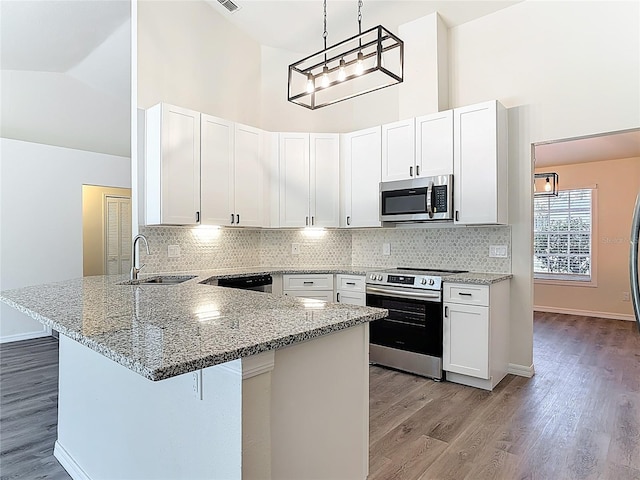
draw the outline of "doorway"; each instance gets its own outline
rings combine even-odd
[[[534,173],[544,174],[534,193],[534,225],[533,229],[534,263],[534,311],[624,320],[633,320],[629,295],[630,287],[628,266],[630,229],[634,203],[640,189],[640,128],[624,131],[534,144]],[[544,190],[546,177],[553,179],[558,174],[558,195],[548,195]]]
[[[83,185],[83,276],[127,273],[131,265],[130,253],[131,247],[131,189],[127,189],[104,186]]]

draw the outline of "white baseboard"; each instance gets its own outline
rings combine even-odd
[[[528,378],[530,378],[535,374],[534,365],[528,366],[509,363],[507,373]]]
[[[54,447],[54,456],[71,477],[74,480],[92,480],[86,473],[76,462],[64,447],[56,440]]]
[[[604,312],[585,310],[581,310],[544,306],[540,306],[534,305],[533,310],[541,312],[553,313],[582,316],[629,321],[635,321],[635,318],[633,314],[627,314]]]
[[[44,337],[51,336],[51,331],[38,331],[36,332],[31,332],[19,334],[11,335],[7,335],[0,338],[0,344],[40,338]]]

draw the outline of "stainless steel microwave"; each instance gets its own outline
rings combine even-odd
[[[453,220],[453,175],[441,175],[443,176],[425,177],[380,183],[380,221],[385,222],[409,222]]]

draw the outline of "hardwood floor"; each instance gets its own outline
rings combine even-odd
[[[370,480],[411,479],[583,479],[640,480],[640,337],[633,323],[554,314],[536,314],[534,324],[534,357],[536,375],[530,379],[508,375],[492,393],[445,382],[441,383],[377,367],[371,367],[370,428]],[[56,434],[57,408],[57,340],[45,338],[0,346],[0,475],[2,479],[70,479],[52,455]]]
[[[58,341],[51,337],[0,345],[0,478],[5,479],[70,479],[70,477],[53,456],[53,448],[57,435],[58,359]]]
[[[370,479],[457,479],[640,479],[640,337],[634,323],[574,316],[536,313],[534,324],[534,360],[536,375],[530,379],[508,375],[492,393],[448,383],[440,383],[376,367],[371,367],[370,426]]]

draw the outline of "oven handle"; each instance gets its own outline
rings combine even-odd
[[[420,292],[416,293],[412,292],[387,289],[377,287],[367,286],[366,291],[367,294],[371,294],[390,297],[403,298],[409,298],[416,299],[433,302],[436,301],[440,301],[441,299],[440,293],[428,294]]]

